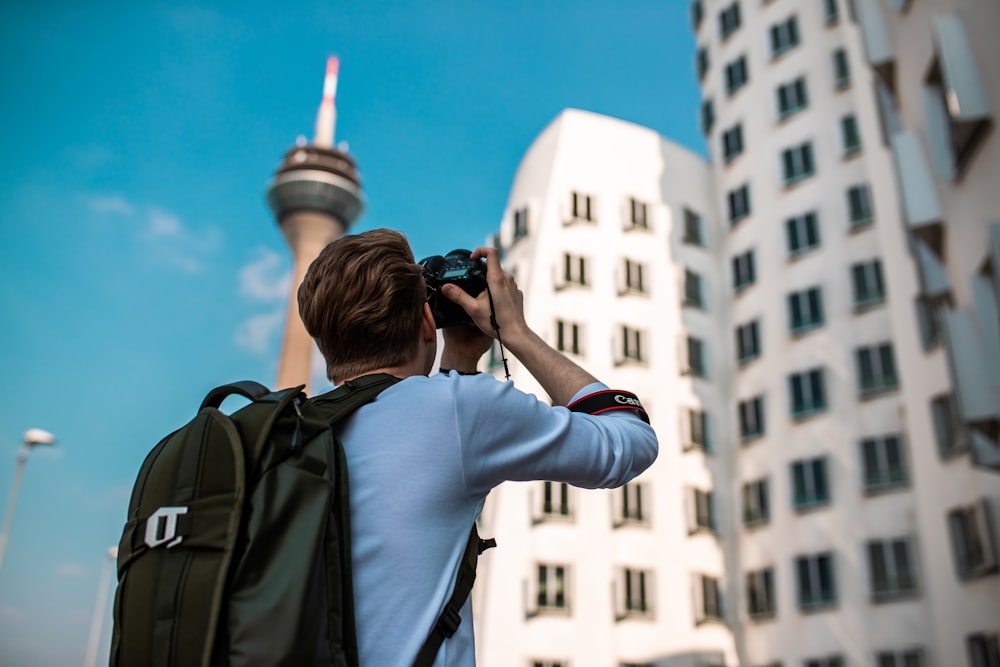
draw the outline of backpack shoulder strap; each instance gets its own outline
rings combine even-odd
[[[400,381],[397,377],[382,373],[362,376],[348,381],[339,387],[327,393],[309,399],[309,403],[317,409],[327,423],[333,424],[350,415],[354,410],[371,401],[383,390]]]
[[[473,524],[467,544],[460,563],[454,589],[443,610],[420,650],[412,667],[431,667],[444,641],[454,635],[461,622],[460,612],[471,592],[476,576],[476,572],[479,556],[488,549],[496,546],[496,540],[492,538],[484,540],[479,537],[477,526]]]

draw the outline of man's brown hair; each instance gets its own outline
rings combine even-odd
[[[326,361],[329,380],[353,377],[375,369],[402,365],[411,361],[417,352],[418,338],[426,295],[426,286],[406,237],[400,233],[389,229],[379,229],[343,237],[328,244],[310,266],[298,290],[299,313],[306,329],[315,340]]]

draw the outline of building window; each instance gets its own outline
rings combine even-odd
[[[707,453],[711,452],[711,443],[709,437],[709,430],[708,415],[706,411],[690,408],[686,408],[683,412],[683,422],[686,427],[683,434],[684,450],[698,449]]]
[[[807,93],[806,82],[802,76],[790,82],[782,85],[777,88],[777,101],[779,114],[779,118],[783,119],[801,110],[805,109],[808,105],[808,97]]]
[[[758,319],[736,327],[736,342],[737,358],[738,362],[742,364],[760,356],[759,329],[759,324]]]
[[[818,457],[812,459],[793,462],[791,468],[793,491],[793,503],[796,510],[805,510],[818,506],[827,505],[830,501],[829,487],[827,477],[826,457]]]
[[[956,508],[948,512],[948,522],[958,576],[965,581],[997,573],[997,562],[994,550],[995,541],[990,521],[991,511],[986,499],[973,504]]]
[[[703,308],[704,304],[701,275],[685,268],[684,289],[684,298],[683,305],[698,308]]]
[[[634,198],[629,198],[630,215],[627,230],[648,230],[648,209],[647,204]]]
[[[806,213],[790,218],[785,221],[786,238],[789,255],[794,257],[820,246],[820,239],[817,214],[814,210]]]
[[[794,334],[800,334],[823,325],[824,318],[821,289],[817,286],[791,293],[787,297],[787,303],[790,331]]]
[[[617,601],[616,620],[622,620],[629,617],[648,615],[654,610],[646,589],[652,578],[652,574],[644,570],[633,568],[622,568],[619,572],[619,581],[615,583],[621,593]]]
[[[745,441],[762,436],[765,432],[764,401],[763,395],[759,395],[738,403],[740,435],[741,439]]]
[[[620,521],[616,523],[618,526],[630,523],[645,523],[648,519],[644,507],[644,484],[636,482],[630,482],[623,486],[618,493],[621,503],[618,514]]]
[[[886,342],[875,345],[862,347],[856,350],[856,357],[859,374],[859,391],[862,396],[866,396],[879,392],[896,389],[899,383],[896,371],[892,346],[891,342]]]
[[[938,311],[945,305],[944,300],[940,298],[919,296],[915,300],[915,305],[922,346],[925,351],[929,351],[937,347],[941,341]]]
[[[838,655],[832,655],[816,658],[809,658],[803,661],[803,667],[844,667],[844,661],[842,656]]]
[[[561,352],[578,355],[582,354],[581,339],[581,325],[577,323],[561,320],[557,320],[556,325],[556,348]]]
[[[639,293],[641,294],[646,292],[644,277],[644,265],[638,262],[626,258],[624,261],[624,279],[623,293]]]
[[[786,149],[782,153],[783,180],[786,186],[807,178],[815,173],[815,168],[811,141]]]
[[[861,151],[861,138],[856,116],[852,113],[841,117],[840,123],[842,142],[842,152],[845,157],[852,156]]]
[[[528,235],[528,207],[523,207],[514,211],[514,217],[513,240],[516,241]]]
[[[723,617],[723,610],[719,579],[703,575],[697,575],[695,585],[695,604],[696,611],[695,618],[697,624],[713,621],[721,621]]]
[[[796,16],[791,16],[787,20],[772,25],[769,32],[770,36],[771,53],[772,57],[777,57],[799,44],[799,34]]]
[[[622,355],[619,363],[630,362],[634,362],[643,363],[645,359],[644,355],[643,332],[639,330],[626,325],[622,327]]]
[[[744,151],[743,143],[742,124],[738,123],[731,128],[723,132],[722,137],[722,149],[724,160],[727,164]]]
[[[908,537],[888,540],[872,540],[867,543],[867,551],[869,566],[871,594],[876,601],[917,593],[917,586],[911,542]]]
[[[571,516],[569,484],[562,482],[543,481],[542,486],[541,495],[540,518],[567,517]]]
[[[713,102],[710,98],[702,102],[701,109],[701,127],[703,135],[708,135],[712,130],[715,119]]]
[[[554,610],[568,610],[567,579],[567,567],[560,565],[538,564],[537,569],[537,586],[535,598],[537,611]]]
[[[689,521],[688,530],[689,534],[700,532],[716,533],[716,523],[714,509],[714,497],[712,492],[699,489],[691,489],[689,497]]]
[[[731,96],[746,84],[748,80],[748,72],[747,61],[745,55],[741,56],[727,64],[724,71],[725,87],[727,95]]]
[[[573,191],[571,195],[571,220],[576,220],[589,222],[593,222],[594,218],[592,212],[592,196]]]
[[[688,208],[683,208],[684,228],[682,242],[691,245],[704,246],[702,231],[702,220],[700,215]]]
[[[826,409],[826,404],[823,371],[819,368],[794,374],[789,377],[789,382],[791,398],[791,410],[793,418],[803,418]]]
[[[839,21],[839,13],[838,0],[823,0],[824,14],[824,18],[827,25],[833,25]]]
[[[691,7],[691,17],[694,30],[698,30],[704,17],[704,9],[702,0],[693,0]]]
[[[860,308],[883,302],[885,298],[885,292],[880,259],[875,259],[870,261],[853,264],[851,268],[854,306]]]
[[[970,667],[1000,667],[1000,636],[996,633],[976,633],[966,636],[966,644]]]
[[[741,26],[741,18],[739,2],[733,2],[719,13],[718,17],[720,41],[724,41]]]
[[[838,48],[832,53],[832,58],[835,86],[839,89],[849,86],[850,82],[850,71],[846,51],[842,48]]]
[[[924,651],[920,648],[911,648],[895,651],[880,651],[876,653],[876,663],[877,667],[924,667]],[[996,667],[1000,667],[1000,662],[998,662]]]
[[[862,227],[870,224],[873,220],[873,211],[869,186],[866,184],[861,184],[850,187],[847,191],[847,198],[849,218],[849,222],[852,229]]]
[[[703,46],[698,48],[696,59],[696,70],[699,81],[703,81],[710,66],[709,57],[709,52],[707,47]]]
[[[801,556],[796,558],[796,576],[798,587],[798,604],[800,609],[807,611],[831,606],[835,604],[836,598],[834,575],[833,557],[830,551],[809,556]]]
[[[753,250],[749,250],[732,258],[733,280],[734,290],[738,292],[753,284],[755,280],[754,255]]]
[[[583,256],[576,256],[568,253],[564,253],[563,269],[563,285],[570,285],[587,286],[589,281],[587,267],[587,259]]]
[[[751,619],[758,620],[775,617],[774,569],[769,567],[761,570],[746,573],[746,585],[748,604],[748,613]]]
[[[907,467],[903,449],[902,438],[898,433],[884,436],[865,438],[860,443],[863,466],[863,482],[866,492],[875,492],[905,485],[908,480]]]
[[[699,378],[707,378],[708,372],[705,345],[703,339],[688,335],[685,340],[685,356],[686,364],[684,370],[684,374]]]
[[[933,398],[931,402],[931,410],[939,453],[942,459],[948,459],[966,450],[967,443],[961,423],[958,417],[956,406],[952,394],[942,394]]]
[[[749,215],[751,211],[749,184],[744,184],[728,192],[727,197],[729,222],[732,226]]]
[[[770,517],[769,508],[769,485],[767,477],[750,482],[745,483],[742,490],[743,496],[743,522],[745,527],[751,527],[767,523]]]
[[[494,340],[489,349],[486,363],[487,369],[492,371],[503,367],[504,364],[503,353],[498,342]]]

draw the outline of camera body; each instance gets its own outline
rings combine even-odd
[[[486,264],[481,260],[472,260],[470,250],[456,249],[443,256],[432,256],[419,261],[425,281],[433,291],[428,300],[438,329],[463,324],[472,324],[472,319],[459,305],[440,293],[441,286],[453,283],[475,298],[486,288]]]

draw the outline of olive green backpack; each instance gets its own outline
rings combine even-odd
[[[307,400],[300,387],[273,392],[256,382],[240,382],[216,388],[206,396],[194,420],[162,440],[149,454],[139,471],[119,549],[110,667],[255,667],[305,665],[353,666],[358,664],[351,569],[349,493],[344,449],[330,427],[399,380],[389,375],[378,374],[360,377],[324,395]],[[415,665],[431,665],[442,642],[456,630],[458,612],[471,590],[477,557],[486,545],[473,527],[452,597],[428,637]],[[224,399],[238,393],[252,402],[229,416],[218,410]]]

